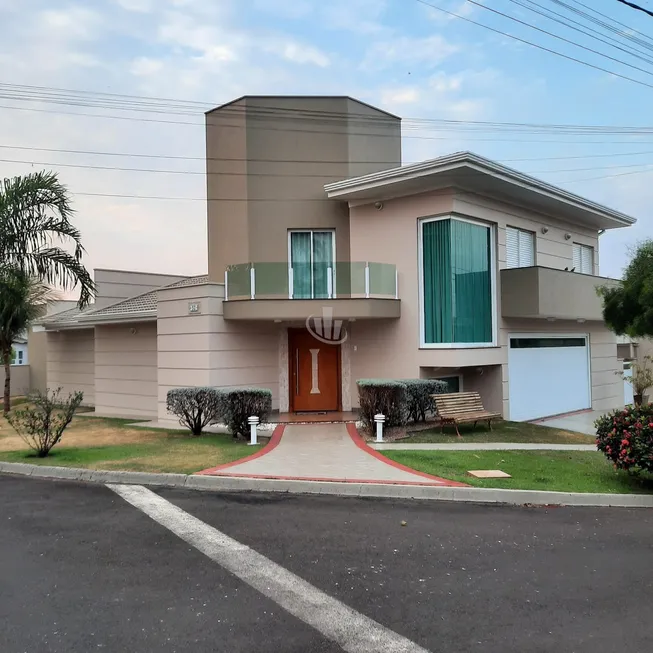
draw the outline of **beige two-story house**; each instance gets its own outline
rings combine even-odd
[[[166,419],[165,399],[168,389],[183,386],[262,386],[272,389],[275,408],[282,412],[346,412],[356,407],[358,378],[446,378],[451,391],[478,390],[486,407],[514,420],[529,420],[585,409],[608,409],[624,403],[616,338],[603,324],[596,286],[611,282],[598,276],[600,236],[605,230],[633,225],[635,219],[473,154],[460,153],[401,167],[401,119],[347,97],[245,97],[206,114],[208,238],[208,276],[195,278],[167,278],[142,293],[107,301],[101,291],[95,306],[47,321],[50,383],[72,389],[81,384],[79,361],[84,358],[85,387],[98,413]]]

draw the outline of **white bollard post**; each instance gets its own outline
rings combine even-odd
[[[250,440],[249,445],[257,445],[257,426],[260,422],[259,418],[255,416],[248,417],[248,422],[250,426]]]
[[[383,443],[383,427],[386,417],[382,414],[378,414],[374,416],[374,420],[376,424],[376,443]]]

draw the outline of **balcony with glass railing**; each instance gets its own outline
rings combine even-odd
[[[225,273],[225,319],[258,319],[295,320],[307,317],[313,313],[317,305],[329,306],[343,319],[366,319],[399,317],[399,299],[397,270],[394,264],[370,262],[336,262],[332,264],[271,262],[231,265]]]

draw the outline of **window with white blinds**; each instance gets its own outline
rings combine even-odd
[[[506,264],[508,268],[529,267],[535,265],[535,238],[532,232],[526,231],[511,227],[506,227]]]
[[[594,274],[594,251],[593,247],[576,243],[573,243],[573,267],[576,272],[587,274]]]

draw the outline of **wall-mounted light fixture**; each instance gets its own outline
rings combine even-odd
[[[380,211],[381,210],[384,208],[384,203],[381,201],[376,201],[374,205],[376,209]]]
[[[541,233],[544,234],[548,233],[549,229],[548,227],[544,226],[541,229]]]
[[[564,237],[565,239],[566,240],[572,239],[571,238],[571,234],[567,233],[566,233]]]

